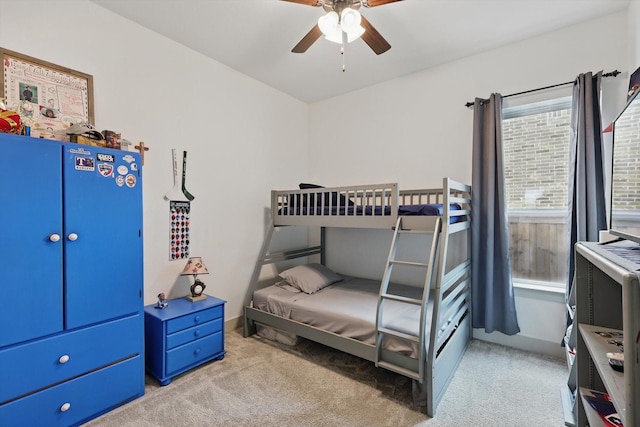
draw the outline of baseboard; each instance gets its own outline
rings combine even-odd
[[[557,342],[546,341],[535,338],[519,335],[508,336],[499,332],[487,333],[479,329],[473,329],[473,338],[493,343],[499,344],[529,352],[565,359],[565,350],[560,344],[560,340]]]
[[[236,329],[244,327],[243,326],[244,320],[243,316],[238,316],[238,317],[226,320],[225,323],[225,331],[232,331]]]

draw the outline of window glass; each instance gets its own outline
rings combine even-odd
[[[568,249],[567,240],[569,140],[570,136],[571,97],[522,105],[503,109],[503,152],[513,280],[517,282],[525,282],[564,287]]]

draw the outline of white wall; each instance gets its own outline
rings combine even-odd
[[[617,69],[627,71],[626,14],[620,13],[497,49],[347,94],[311,105],[310,131],[311,139],[311,179],[328,184],[342,184],[355,180],[359,182],[377,182],[400,181],[402,188],[439,185],[444,175],[465,181],[471,178],[471,138],[473,111],[463,106],[466,102],[498,92],[504,95],[572,80],[581,72]]]
[[[85,0],[2,0],[0,17],[0,47],[90,74],[94,77],[96,128],[121,131],[124,137],[134,142],[144,141],[149,147],[143,171],[144,195],[145,304],[153,303],[161,290],[173,297],[186,296],[190,282],[178,276],[185,261],[169,261],[169,207],[163,196],[172,186],[171,147],[189,151],[187,187],[194,196],[191,213],[191,256],[203,256],[212,274],[200,277],[207,285],[207,292],[229,301],[226,315],[227,319],[239,316],[255,260],[262,243],[270,189],[285,188],[307,176],[307,167],[301,160],[308,157],[307,105],[118,16]],[[35,17],[28,25],[7,10]],[[118,207],[113,205],[105,214],[118,215]],[[105,254],[105,261],[118,254]]]
[[[443,175],[467,182],[471,180],[471,168],[473,111],[463,106],[466,102],[498,92],[504,95],[573,80],[581,72],[618,69],[627,73],[627,14],[619,13],[480,54],[311,105],[310,131],[311,139],[311,180],[323,185],[338,185],[383,182],[399,182],[401,188],[420,188],[440,185]],[[563,295],[543,293],[518,288],[516,296],[521,332],[516,338],[478,333],[483,339],[494,340],[518,347],[562,354],[562,349],[558,345],[564,333],[564,312]],[[329,248],[328,260],[340,260],[340,267],[355,265],[356,250],[346,245]],[[613,96],[615,102],[624,96],[626,85],[622,84],[619,96]]]
[[[628,25],[629,55],[628,67],[630,74],[640,66],[640,0],[631,0],[628,10]]]
[[[445,174],[461,181],[470,181],[472,111],[463,106],[476,96],[487,97],[492,91],[506,94],[570,80],[580,72],[619,69],[628,73],[627,63],[640,64],[640,46],[634,42],[633,59],[628,59],[627,38],[637,40],[639,7],[634,0],[627,33],[627,15],[617,14],[438,67],[309,106],[117,16],[85,0],[2,0],[2,10],[36,10],[46,21],[27,26],[12,13],[0,13],[0,43],[2,47],[90,74],[94,76],[96,127],[120,131],[133,142],[144,141],[150,147],[144,168],[145,304],[153,303],[161,290],[176,298],[188,293],[188,280],[178,277],[184,262],[168,262],[168,203],[161,197],[172,185],[170,149],[177,148],[189,151],[188,189],[197,197],[192,206],[191,254],[204,257],[212,274],[203,278],[210,293],[228,300],[227,319],[240,316],[246,289],[263,236],[270,188],[289,188],[292,182],[306,180],[332,185],[398,181],[403,188],[439,185]],[[556,326],[564,321],[561,298],[518,290],[516,296],[524,337],[554,343],[559,335]],[[328,254],[333,257],[350,256],[345,252]],[[302,159],[310,158],[309,169]]]

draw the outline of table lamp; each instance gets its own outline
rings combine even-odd
[[[191,295],[186,296],[187,299],[193,302],[206,299],[206,295],[202,294],[206,286],[203,282],[199,280],[197,276],[200,274],[209,274],[209,273],[201,257],[190,257],[181,274],[182,275],[194,275],[194,283],[190,286]]]

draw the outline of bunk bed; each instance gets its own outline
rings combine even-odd
[[[418,190],[399,190],[396,183],[327,188],[300,184],[300,190],[271,191],[270,223],[252,277],[244,308],[244,337],[252,335],[260,328],[261,335],[290,344],[303,337],[373,362],[376,366],[390,370],[413,379],[414,403],[425,407],[426,413],[432,417],[471,339],[470,231],[471,219],[471,187],[444,177],[442,188]],[[326,266],[326,230],[330,227],[393,229],[387,261],[382,278],[378,280],[363,279],[334,272]],[[289,226],[319,227],[319,244],[270,253],[275,229]],[[430,237],[424,263],[398,259],[397,253],[404,234],[424,234]],[[419,288],[391,281],[393,268],[416,268],[424,279]],[[260,278],[265,265],[285,263],[296,265],[279,273],[278,282],[265,284]],[[453,236],[458,236],[457,245],[451,245]]]

